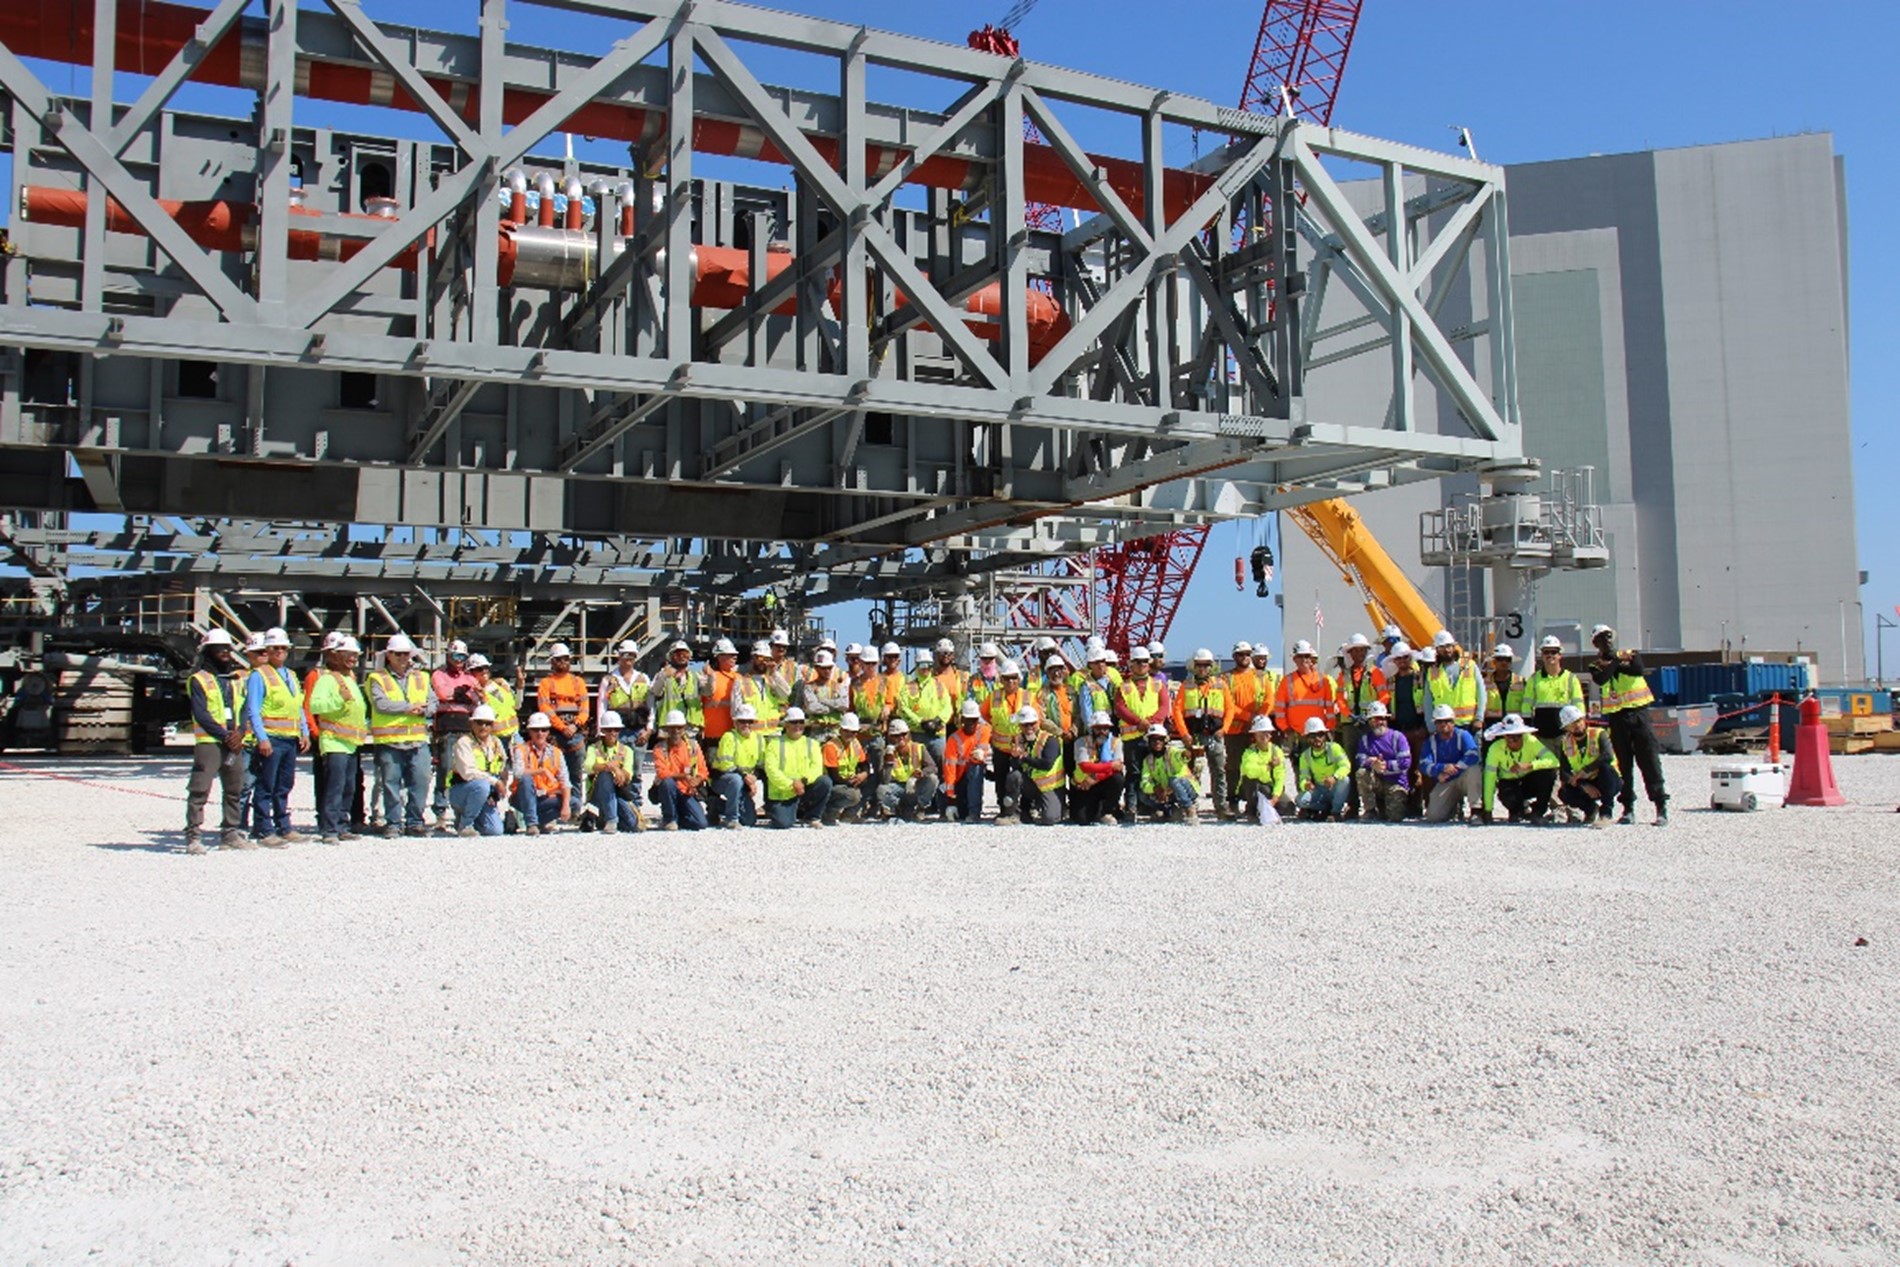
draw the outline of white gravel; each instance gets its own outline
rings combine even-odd
[[[1891,1263],[1900,1258],[1899,760],[1836,760],[1852,808],[1719,815],[1706,811],[1707,759],[1668,759],[1678,813],[1667,831],[1349,826],[1058,830],[952,827],[355,843],[191,858],[177,854],[181,763],[8,760],[0,783],[0,1263],[211,1263]]]

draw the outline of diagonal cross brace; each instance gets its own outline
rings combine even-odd
[[[221,0],[218,5],[180,48],[165,68],[147,87],[137,100],[109,130],[104,139],[105,148],[115,157],[122,155],[126,147],[199,65],[247,8],[247,0]]]

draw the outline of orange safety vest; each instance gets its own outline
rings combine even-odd
[[[707,774],[702,748],[690,741],[684,740],[677,745],[663,744],[653,750],[654,771],[657,778],[687,779],[696,783],[705,781]]]
[[[554,743],[548,742],[538,757],[531,743],[522,745],[521,758],[531,777],[536,794],[540,796],[551,796],[558,792],[562,783],[561,772],[565,759]]]
[[[537,700],[540,710],[548,716],[558,734],[564,734],[563,727],[575,731],[584,731],[589,715],[589,692],[586,682],[577,674],[570,672],[560,674],[548,673],[537,684]]]
[[[1282,731],[1290,731],[1296,735],[1302,734],[1306,721],[1314,717],[1325,718],[1330,728],[1337,709],[1337,697],[1334,681],[1316,670],[1310,673],[1297,671],[1284,677],[1276,696],[1273,712],[1276,727]]]
[[[991,728],[979,722],[977,729],[971,733],[966,733],[960,725],[948,733],[945,739],[944,766],[946,785],[954,785],[971,765],[978,764],[974,759],[978,750],[991,744]]]
[[[701,681],[700,694],[704,719],[702,734],[705,740],[714,743],[732,729],[731,711],[733,691],[738,675],[736,670],[721,670],[715,667],[708,667]]]

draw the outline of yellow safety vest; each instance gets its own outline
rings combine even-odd
[[[607,694],[607,707],[615,711],[636,709],[646,703],[652,684],[646,676],[636,671],[635,680],[630,689],[621,682],[617,675],[610,674],[607,679],[610,684]]]
[[[261,708],[266,734],[269,738],[282,738],[297,739],[301,733],[300,723],[303,715],[303,698],[301,689],[285,677],[285,672],[273,666],[267,666],[260,671],[265,679],[265,696]]]
[[[370,743],[392,746],[415,746],[429,741],[429,723],[425,716],[411,714],[383,712],[372,704],[369,711]],[[426,704],[431,687],[428,675],[419,669],[412,669],[400,684],[387,670],[379,670],[369,675],[369,681],[380,686],[386,697],[413,705]]]
[[[200,686],[209,712],[216,715],[222,712],[221,720],[227,731],[238,728],[243,714],[245,690],[244,685],[249,673],[232,678],[232,706],[225,709],[220,677],[207,670],[201,670],[192,674],[192,680]],[[194,714],[193,725],[195,743],[214,744],[221,742],[201,728]]]
[[[1165,722],[1159,715],[1160,691],[1158,682],[1152,676],[1143,680],[1127,679],[1119,690],[1120,700],[1129,713],[1152,720],[1133,723],[1118,719],[1123,740],[1139,738],[1144,735],[1148,725],[1157,720]]]
[[[506,743],[519,732],[519,707],[512,689],[506,682],[491,679],[484,689],[484,695],[496,715],[495,735]]]
[[[1036,787],[1043,792],[1052,792],[1060,789],[1067,783],[1061,743],[1049,744],[1046,739],[1042,742],[1033,746],[1030,757],[1026,759],[1027,768]],[[1054,763],[1046,768],[1035,764],[1035,754],[1040,751],[1053,752]]]
[[[1641,675],[1620,671],[1602,688],[1601,709],[1605,715],[1647,706],[1654,702],[1653,694],[1645,678]]]

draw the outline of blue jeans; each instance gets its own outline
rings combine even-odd
[[[259,762],[253,749],[245,749],[244,773],[240,798],[240,811],[239,828],[245,835],[251,834],[255,816]]]
[[[1316,785],[1299,794],[1296,800],[1296,808],[1303,812],[1310,812],[1338,818],[1344,811],[1351,788],[1350,778],[1343,777],[1336,779],[1330,790]]]
[[[383,789],[383,810],[386,826],[396,828],[421,828],[426,826],[425,811],[428,798],[432,762],[430,749],[426,744],[400,748],[383,745],[374,749]],[[449,803],[455,804],[452,791]]]
[[[657,780],[649,792],[649,799],[660,807],[662,825],[676,821],[682,829],[701,830],[708,826],[704,809],[698,796],[681,794],[676,779],[662,778]]]
[[[495,786],[494,781],[485,777],[452,784],[449,790],[450,805],[454,812],[457,829],[472,825],[478,833],[485,836],[502,835],[502,824],[499,803],[489,803]]]
[[[1197,805],[1200,794],[1199,786],[1187,776],[1178,776],[1169,780],[1171,800],[1166,808],[1184,813]],[[1158,800],[1144,792],[1139,794],[1138,803],[1140,809],[1151,812],[1160,812],[1164,807]]]
[[[349,828],[354,795],[359,779],[357,753],[331,752],[319,755],[325,770],[324,796],[319,809],[319,833],[325,837],[337,837]],[[283,746],[274,744],[274,748],[281,750]]]
[[[562,798],[557,794],[537,796],[530,780],[523,779],[517,786],[514,801],[524,827],[542,827],[558,822]]]
[[[787,829],[793,826],[794,818],[801,821],[813,821],[823,814],[830,797],[831,783],[828,775],[822,775],[808,783],[803,795],[792,799],[767,801],[767,811],[771,828]]]
[[[289,797],[294,783],[298,750],[297,739],[280,737],[271,739],[271,752],[269,756],[254,751],[253,760],[256,777],[254,795],[254,813],[256,833],[261,836],[282,835],[290,831]]]
[[[595,774],[589,800],[600,811],[602,827],[614,823],[619,830],[636,831],[640,829],[637,802],[633,799],[637,792],[637,783],[630,781],[625,790],[616,786],[611,775],[604,772]]]
[[[756,821],[756,811],[751,797],[746,792],[742,776],[735,771],[715,775],[712,780],[713,806],[718,821],[724,822],[736,818],[744,827],[752,827]]]
[[[950,803],[956,807],[960,821],[967,823],[980,821],[984,796],[985,768],[974,764],[965,770],[955,785],[943,790]]]
[[[1612,766],[1604,765],[1591,770],[1587,775],[1584,782],[1595,784],[1600,794],[1600,799],[1593,800],[1581,787],[1562,786],[1559,793],[1561,801],[1571,808],[1595,812],[1602,817],[1609,817],[1623,787],[1619,772]]]

